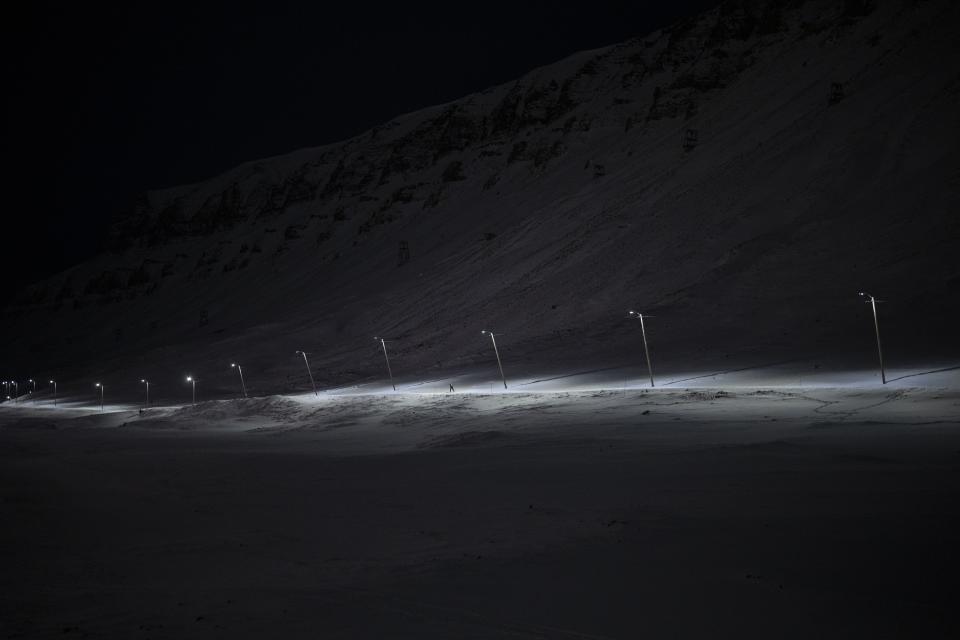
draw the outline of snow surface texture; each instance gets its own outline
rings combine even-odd
[[[932,387],[679,389],[445,394],[350,393],[219,401],[145,411],[4,407],[0,412],[0,577],[2,637],[231,638],[608,638],[665,637],[830,638],[957,637],[956,578],[960,565],[956,543],[960,520],[960,407],[957,373],[943,372]]]
[[[373,335],[387,336],[398,375],[423,380],[452,376],[494,360],[481,328],[495,330],[511,367],[533,377],[634,365],[642,378],[638,327],[625,313],[630,307],[655,315],[649,325],[654,358],[664,373],[733,369],[804,358],[809,369],[864,370],[874,365],[872,318],[856,292],[865,290],[881,298],[881,323],[889,363],[925,369],[954,365],[960,353],[955,335],[960,277],[956,260],[960,110],[957,3],[935,0],[871,2],[733,2],[645,37],[577,55],[458,101],[404,115],[351,140],[242,165],[206,182],[147,194],[138,209],[114,229],[115,250],[25,291],[4,312],[3,375],[62,380],[64,394],[89,399],[96,380],[125,402],[136,402],[144,376],[168,402],[190,398],[183,377],[195,374],[207,399],[236,394],[235,358],[242,362],[257,395],[310,389],[298,348],[309,352],[319,384],[334,387],[382,378],[382,357]],[[685,151],[686,129],[697,130],[697,145]],[[398,266],[401,241],[409,247],[410,261]]]

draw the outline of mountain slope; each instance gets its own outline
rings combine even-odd
[[[616,365],[636,361],[637,334],[624,312],[634,306],[658,317],[650,323],[659,362],[753,361],[840,351],[872,360],[870,318],[855,293],[863,288],[889,301],[881,310],[892,357],[956,356],[957,341],[945,344],[958,309],[960,270],[953,256],[958,234],[960,64],[954,32],[959,10],[948,1],[810,2],[740,0],[636,40],[580,54],[464,99],[402,116],[351,140],[243,165],[203,183],[148,193],[133,214],[112,230],[113,251],[25,291],[5,311],[5,368],[83,380],[109,376],[135,391],[138,378],[207,372],[209,393],[234,390],[224,363],[239,357],[256,376],[258,392],[303,388],[307,381],[294,349],[310,351],[321,384],[340,384],[381,374],[374,335],[388,335],[400,374],[426,376],[491,360],[481,329],[496,329],[512,366],[531,370]]]

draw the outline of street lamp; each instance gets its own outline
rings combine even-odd
[[[504,388],[507,389],[507,384],[503,370],[502,365],[496,343],[495,339],[495,335],[493,332],[482,330],[481,333],[489,335],[492,341],[493,346],[497,360],[499,369],[503,382]]]
[[[57,404],[57,384],[55,380],[50,380],[49,383],[53,385],[54,395],[53,400],[54,398],[54,405],[56,408]]]
[[[645,334],[645,328],[644,319],[652,317],[652,316],[642,314],[631,310],[628,313],[629,316],[638,318],[640,322],[643,343],[650,380],[651,387],[655,386],[647,340]]]
[[[239,374],[244,398],[248,397],[246,390],[243,376],[242,372],[242,368],[239,364],[233,363],[230,366],[237,369]]]
[[[396,388],[393,380],[391,367],[387,351],[385,344],[385,339],[381,337],[374,337],[374,339],[380,342],[382,346],[388,372],[393,390],[396,391]]]
[[[36,399],[35,395],[33,395],[35,392],[37,387],[36,386],[36,382],[32,379],[28,379],[28,383],[33,385],[33,389],[32,390],[28,390],[28,393],[31,394],[33,402],[35,403]]]
[[[191,376],[186,377],[186,381],[192,383],[192,404],[195,405],[196,403],[196,379]]]
[[[150,382],[145,379],[141,379],[141,381],[140,382],[146,385],[145,408],[149,408],[149,392]]]
[[[105,387],[101,383],[97,382],[99,383],[95,383],[95,387],[99,388],[100,392],[100,406],[102,412],[104,409],[104,391]]]
[[[18,384],[15,380],[10,382],[13,385],[14,389],[14,400],[15,402],[19,402],[19,389]]]
[[[869,298],[869,302],[871,305],[873,315],[876,337],[879,360],[881,374],[882,384],[886,384],[885,371],[881,346],[876,304],[878,301],[873,296],[860,291],[859,296]]]
[[[307,369],[308,373],[315,395],[318,396],[316,385],[313,377],[307,357],[306,353],[298,350],[295,354],[302,355]]]

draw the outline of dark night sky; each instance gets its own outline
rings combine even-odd
[[[322,3],[209,3],[204,6],[130,2],[126,8],[98,8],[89,3],[22,3],[15,9],[7,8],[3,26],[5,187],[1,268],[25,282],[47,276],[97,252],[109,220],[130,210],[136,196],[146,190],[203,180],[244,161],[344,139],[401,113],[450,100],[510,80],[539,65],[551,63],[572,53],[638,36],[716,3],[712,0],[676,0],[669,2],[608,2],[598,0],[562,6],[551,2],[505,3],[348,3],[333,9]]]

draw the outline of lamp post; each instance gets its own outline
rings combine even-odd
[[[652,316],[642,314],[631,310],[628,313],[629,316],[638,318],[640,322],[643,343],[650,381],[651,387],[655,386],[647,340],[645,334],[645,328],[644,319],[652,317]]]
[[[50,380],[49,383],[53,385],[54,397],[53,395],[54,403],[55,408],[57,405],[57,384],[55,380]]]
[[[105,388],[103,384],[99,383],[95,383],[95,387],[99,388],[100,392],[100,405],[101,413],[104,409],[104,392]]]
[[[871,305],[873,315],[876,338],[878,353],[881,374],[882,384],[886,384],[885,374],[879,329],[876,305],[877,301],[874,296],[860,291],[859,296],[868,298]]]
[[[30,390],[28,388],[28,392],[31,396],[32,401],[35,403],[36,399],[35,393],[37,388],[36,383],[33,379],[28,379],[28,383],[32,385],[34,389]]]
[[[396,391],[396,389],[392,375],[392,372],[388,355],[387,350],[385,344],[385,339],[381,337],[374,337],[374,339],[380,342],[382,347],[386,362],[388,373],[391,383],[393,390]]]
[[[307,357],[306,353],[298,350],[295,354],[302,355],[307,369],[308,373],[315,395],[318,396],[316,385],[310,367]]]
[[[191,376],[186,377],[186,381],[192,383],[192,404],[195,405],[196,403],[196,379]]]
[[[482,330],[481,334],[486,334],[490,336],[497,360],[503,383],[505,389],[508,389],[507,384],[503,370],[502,365],[497,346],[495,339],[495,334],[490,331]]]
[[[15,380],[10,382],[13,385],[14,389],[14,400],[15,402],[19,402],[19,389],[18,384]]]
[[[244,398],[248,397],[246,389],[242,372],[242,367],[238,364],[232,363],[230,368],[237,368],[240,378],[242,390]]]
[[[141,381],[140,382],[146,385],[145,405],[145,408],[149,408],[149,392],[150,382],[145,379],[141,379]]]

